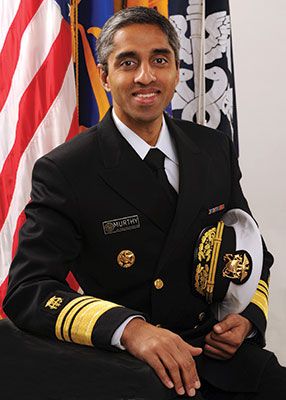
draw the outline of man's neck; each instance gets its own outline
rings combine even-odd
[[[118,114],[114,108],[114,111],[117,117],[124,124],[143,140],[151,146],[155,146],[158,140],[162,126],[163,119],[163,115],[155,120],[146,122],[147,121],[141,121],[128,119],[128,121],[127,121],[119,115]]]
[[[158,140],[159,136],[162,126],[162,120],[159,125],[158,123],[157,126],[151,125],[146,126],[145,124],[140,128],[135,130],[130,127],[130,128],[147,143],[151,146],[155,146]]]

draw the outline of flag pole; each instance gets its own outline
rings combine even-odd
[[[194,81],[194,93],[197,100],[197,107],[196,122],[200,124],[205,125],[205,0],[199,0],[191,2],[190,7],[187,18],[190,22],[191,37],[190,37],[193,57]]]
[[[199,90],[198,111],[198,121],[196,121],[200,124],[205,125],[206,121],[205,108],[205,0],[202,0],[201,7],[201,22],[200,45],[200,56],[199,61],[200,59],[199,70]]]
[[[79,69],[78,38],[78,0],[71,0],[71,10],[70,17],[71,23],[72,45],[72,52],[73,60],[75,68],[75,74],[76,94],[76,99],[78,114],[79,116]]]

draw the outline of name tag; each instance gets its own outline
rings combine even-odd
[[[136,229],[140,228],[140,223],[139,216],[137,215],[131,215],[133,216],[128,216],[121,218],[102,222],[103,230],[105,235],[122,232],[124,231]]]

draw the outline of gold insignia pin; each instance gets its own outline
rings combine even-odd
[[[120,267],[127,268],[132,267],[135,262],[135,254],[130,250],[123,250],[118,254],[117,259],[117,261]]]
[[[52,310],[57,310],[61,305],[63,301],[64,300],[60,297],[53,296],[53,297],[48,300],[45,306],[45,308],[49,307]]]
[[[251,259],[247,252],[243,251],[238,251],[233,254],[224,254],[224,260],[226,264],[222,272],[223,277],[227,278],[233,281],[233,283],[242,284],[246,282],[250,276],[252,269]]]

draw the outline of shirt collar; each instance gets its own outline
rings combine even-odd
[[[112,112],[112,116],[115,124],[117,128],[121,134],[128,142],[133,148],[140,157],[143,160],[151,148],[157,148],[161,150],[165,155],[167,157],[176,164],[178,165],[178,160],[176,148],[171,136],[164,117],[163,115],[163,121],[160,133],[157,142],[155,146],[151,146],[140,137],[133,131],[124,124],[118,117],[115,112],[113,107]]]

